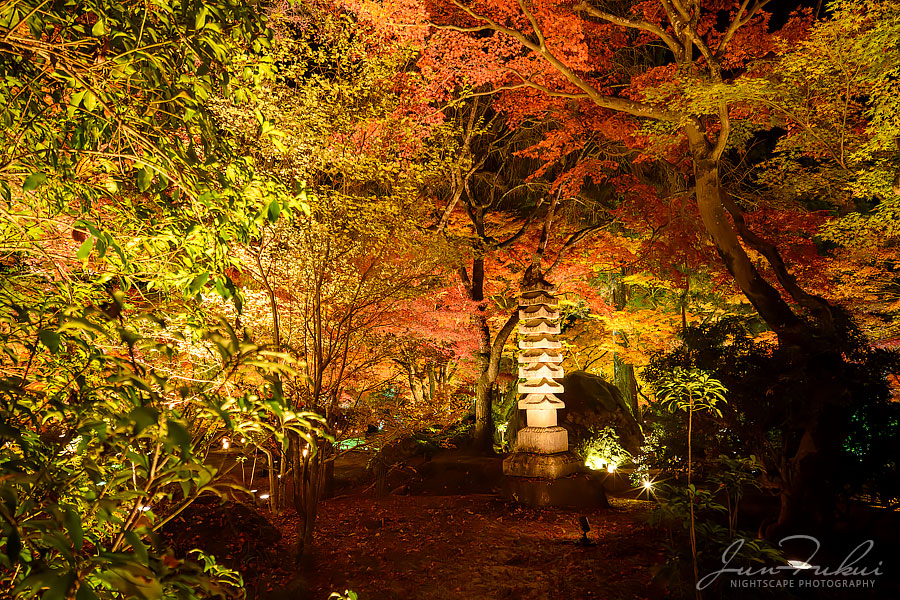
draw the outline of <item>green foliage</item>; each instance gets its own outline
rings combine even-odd
[[[267,379],[289,368],[223,323],[220,330],[203,332],[202,343],[214,356],[215,369],[202,382],[177,375],[185,358],[178,349],[190,341],[149,314],[136,316],[129,323],[110,321],[95,311],[59,304],[24,306],[5,297],[0,315],[0,425],[2,473],[0,480],[0,543],[6,550],[0,557],[0,585],[21,597],[66,598],[192,598],[242,595],[240,575],[216,565],[212,557],[200,556],[203,566],[173,555],[157,542],[156,532],[202,493],[227,494],[230,486],[204,458],[212,439],[204,431],[268,439],[280,443],[288,431],[304,437],[319,426],[317,416],[289,411]],[[244,379],[255,380],[264,395],[239,391],[233,384]]]
[[[265,23],[252,4],[228,3],[111,2],[104,0],[53,3],[19,0],[0,6],[0,65],[7,76],[0,81],[0,195],[6,204],[0,209],[0,238],[5,249],[13,249],[30,258],[57,262],[53,267],[64,281],[78,265],[65,260],[65,244],[47,249],[47,239],[69,231],[79,243],[73,259],[94,270],[92,281],[116,279],[120,286],[170,290],[179,288],[192,295],[208,285],[225,297],[238,296],[233,280],[221,273],[235,261],[226,248],[234,241],[250,239],[263,221],[292,206],[302,206],[302,199],[277,183],[262,178],[251,159],[235,156],[220,134],[206,102],[214,92],[247,99],[251,94],[251,85],[232,75],[234,56],[243,51],[261,52],[269,45]],[[70,283],[70,300],[77,301],[77,283]]]
[[[608,426],[598,431],[591,430],[591,435],[583,440],[574,450],[583,457],[587,466],[594,470],[606,469],[608,465],[619,467],[629,462],[632,455],[620,445],[618,435],[612,426]]]
[[[747,458],[730,458],[721,454],[717,462],[717,467],[709,477],[709,481],[712,485],[717,486],[719,491],[725,494],[726,506],[728,513],[728,521],[729,533],[734,537],[736,530],[739,505],[747,488],[760,488],[758,478],[762,471],[762,465],[755,456],[751,455]]]
[[[143,191],[173,187],[193,201],[206,191],[197,186],[208,175],[220,149],[214,124],[204,103],[219,87],[245,96],[246,92],[224,67],[241,47],[259,52],[269,45],[265,25],[253,5],[229,2],[199,3],[91,0],[86,2],[40,2],[33,0],[15,0],[0,7],[0,63],[6,76],[0,86],[4,130],[0,142],[3,159],[0,172],[7,199],[14,180],[23,181],[22,188],[26,193],[51,180],[72,190],[79,182],[96,197],[128,186]]]
[[[773,111],[789,133],[779,140],[776,157],[767,164],[760,180],[786,200],[825,201],[845,215],[826,225],[823,237],[844,246],[865,247],[897,239],[897,216],[900,212],[900,199],[897,175],[900,171],[900,103],[900,79],[900,4],[894,0],[836,0],[829,4],[828,17],[815,23],[808,37],[784,52],[776,68],[777,80],[768,85],[757,82],[749,86],[751,101]],[[860,209],[874,198],[877,203],[875,210],[868,212]]]
[[[725,387],[708,373],[697,369],[685,369],[677,366],[662,382],[656,384],[657,398],[662,406],[671,412],[681,410],[690,412],[701,411],[708,411],[721,418],[722,412],[716,405],[725,401]]]
[[[719,523],[731,508],[721,503],[721,493],[694,485],[678,486],[659,484],[654,486],[657,504],[650,516],[650,523],[667,530],[666,561],[656,575],[674,587],[686,587],[694,585],[689,575],[691,550],[688,541],[688,531],[691,526],[691,509],[695,518],[694,526],[696,537],[698,570],[701,574],[715,572],[722,568],[722,557],[726,550],[736,550],[729,567],[759,568],[764,565],[782,565],[786,562],[781,551],[750,533],[724,527]],[[740,474],[735,477],[725,470],[721,476],[731,479],[741,479]],[[721,592],[728,598],[736,592],[725,587]],[[716,586],[728,586],[724,578]],[[704,595],[716,590],[710,589]]]
[[[827,398],[826,390],[838,381],[851,391],[838,407],[846,417],[833,434],[843,440],[844,451],[834,457],[828,471],[838,477],[848,495],[862,491],[881,496],[886,502],[897,495],[897,469],[900,459],[895,441],[900,432],[900,409],[891,399],[887,378],[900,367],[900,357],[894,352],[871,347],[855,324],[837,306],[832,310],[842,332],[845,348],[843,361],[827,361],[819,356],[800,358],[785,349],[754,341],[742,320],[731,318],[707,325],[689,328],[682,333],[682,343],[670,351],[654,356],[643,375],[649,382],[654,383],[676,368],[706,370],[729,389],[729,402],[721,407],[722,419],[717,422],[700,417],[695,424],[696,446],[702,448],[707,457],[722,455],[733,456],[738,452],[753,452],[771,476],[777,474],[783,454],[790,455],[797,448],[798,432],[822,408],[815,403],[820,398]],[[683,456],[679,419],[667,414],[655,416],[653,430],[660,438],[659,452],[653,455],[654,466],[665,468],[672,465],[676,456]]]

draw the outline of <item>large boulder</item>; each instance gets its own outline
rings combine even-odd
[[[559,396],[566,405],[558,414],[559,424],[568,431],[570,448],[578,447],[582,442],[592,437],[591,431],[597,432],[608,426],[612,426],[618,435],[620,444],[633,455],[638,454],[643,443],[643,435],[640,427],[632,415],[617,387],[598,376],[581,371],[576,371],[567,374],[563,379],[564,393]],[[525,426],[525,411],[517,409],[514,403],[509,415],[508,434],[512,445],[519,429]]]

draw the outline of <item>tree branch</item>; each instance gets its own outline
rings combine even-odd
[[[610,224],[608,222],[587,227],[573,233],[564,244],[557,254],[553,262],[544,274],[548,276],[556,267],[565,253],[573,247],[588,237],[593,233]]]
[[[771,0],[756,0],[755,4],[747,11],[747,6],[751,0],[743,0],[734,18],[728,27],[716,50],[715,55],[720,56],[724,53],[728,44],[738,29],[748,23],[755,15],[760,10]],[[742,19],[741,16],[746,10],[748,15]]]
[[[660,38],[673,53],[678,61],[683,55],[683,49],[674,38],[667,33],[664,29],[654,24],[643,21],[638,21],[610,14],[602,11],[588,4],[586,0],[583,0],[572,9],[577,12],[584,12],[591,16],[598,18],[623,27],[646,31],[655,35]]]
[[[776,246],[750,230],[743,217],[743,213],[728,193],[722,193],[723,204],[731,216],[742,239],[766,258],[773,270],[779,283],[797,303],[815,312],[829,329],[833,329],[833,317],[830,304],[820,296],[808,293],[800,287],[795,278],[788,270],[781,255]]]
[[[604,95],[582,78],[546,48],[542,48],[527,38],[523,33],[500,24],[489,17],[477,13],[457,0],[452,0],[453,4],[471,17],[484,22],[496,31],[512,37],[528,49],[538,54],[543,58],[571,83],[581,90],[599,107],[629,114],[640,117],[651,118],[658,120],[675,122],[679,121],[679,116],[667,110],[632,100]]]

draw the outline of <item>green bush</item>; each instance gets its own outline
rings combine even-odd
[[[612,426],[607,426],[598,431],[590,429],[591,435],[575,447],[575,451],[584,458],[586,464],[589,468],[597,470],[606,469],[608,465],[619,467],[630,462],[631,454],[620,445],[618,435]]]
[[[148,314],[126,321],[108,319],[99,311],[62,305],[25,308],[7,299],[0,307],[0,498],[0,586],[17,597],[68,598],[176,598],[235,597],[243,595],[240,574],[218,566],[212,556],[177,557],[159,542],[155,532],[203,493],[225,494],[236,485],[222,480],[215,467],[203,461],[210,446],[224,435],[280,441],[288,430],[304,436],[319,423],[315,415],[293,413],[284,407],[276,386],[269,385],[266,379],[287,368],[223,323],[219,331],[205,331],[200,339],[191,341]],[[202,345],[215,357],[202,366],[206,373],[201,381],[184,376],[183,363],[190,358],[177,350],[180,344]],[[252,383],[260,392],[246,391]]]

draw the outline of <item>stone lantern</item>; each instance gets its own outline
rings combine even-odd
[[[567,430],[558,425],[557,411],[565,406],[558,395],[563,392],[562,345],[558,338],[560,331],[555,287],[543,280],[529,286],[522,293],[519,303],[519,376],[523,381],[518,384],[519,399],[518,408],[526,411],[526,427],[518,431],[513,453],[503,461],[503,473],[515,477],[536,477],[552,479],[564,477],[578,470],[583,464],[580,458],[569,450]]]

